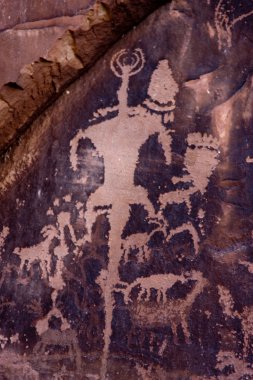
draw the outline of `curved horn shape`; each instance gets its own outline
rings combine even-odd
[[[143,68],[145,61],[144,55],[141,49],[137,48],[139,49],[135,49],[133,53],[129,56],[128,50],[124,49],[120,50],[119,52],[114,55],[111,61],[110,67],[113,72],[117,77],[121,77],[125,74],[128,74],[128,76],[131,76],[136,74]]]
[[[122,70],[122,66],[120,62],[120,58],[126,53],[126,50],[124,49],[122,50],[121,50],[113,56],[113,57],[110,64],[111,69],[116,76],[118,77],[122,77],[123,73]]]

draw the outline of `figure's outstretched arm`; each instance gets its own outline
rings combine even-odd
[[[116,106],[103,108],[98,109],[97,111],[93,113],[93,118],[89,121],[93,121],[102,117],[106,117],[108,114],[119,110],[119,106],[117,104]]]
[[[172,156],[171,151],[171,147],[172,139],[169,131],[163,128],[159,133],[158,138],[159,143],[161,144],[164,151],[165,156],[167,165],[171,164],[172,159],[171,156]]]

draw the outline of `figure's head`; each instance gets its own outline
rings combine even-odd
[[[141,49],[137,48],[131,54],[128,50],[124,49],[120,50],[119,52],[114,55],[111,61],[111,69],[116,76],[118,77],[122,77],[126,76],[129,77],[134,75],[138,73],[143,67],[145,63],[145,60],[144,55]]]
[[[112,57],[111,64],[111,69],[116,76],[122,79],[122,83],[117,93],[118,97],[119,105],[119,113],[126,113],[128,109],[127,98],[128,86],[129,78],[137,73],[143,68],[145,61],[144,55],[141,49],[137,48],[130,53],[129,51],[125,49],[121,50]]]

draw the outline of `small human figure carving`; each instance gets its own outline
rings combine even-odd
[[[29,247],[17,248],[13,251],[21,258],[21,263],[20,267],[23,268],[25,264],[28,270],[29,270],[34,262],[38,261],[42,272],[42,278],[48,281],[53,290],[51,297],[52,301],[52,307],[49,313],[43,318],[38,320],[36,324],[36,328],[39,335],[45,332],[49,327],[48,323],[51,317],[54,316],[61,319],[62,323],[62,331],[71,328],[66,318],[64,318],[61,312],[56,305],[57,296],[63,288],[65,284],[63,277],[64,263],[64,257],[69,254],[69,250],[65,235],[65,228],[68,228],[72,241],[78,250],[81,241],[77,240],[70,219],[70,212],[60,212],[57,216],[56,226],[52,225],[47,225],[41,229],[41,233],[44,239],[44,240],[36,245]],[[51,266],[51,259],[52,261],[50,250],[51,245],[54,239],[57,239],[59,243],[53,250],[57,259],[54,273],[52,273]]]

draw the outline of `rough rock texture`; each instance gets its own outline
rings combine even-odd
[[[78,16],[75,23],[80,25],[66,31],[63,35],[49,52],[46,57],[23,68],[17,81],[8,83],[0,89],[0,153],[6,150],[15,139],[20,135],[45,107],[56,99],[70,83],[76,79],[96,61],[106,50],[113,43],[132,27],[139,22],[154,9],[166,1],[142,0],[143,1],[125,0],[118,2],[114,0],[96,1],[92,8],[82,16]]]
[[[16,80],[20,70],[24,65],[32,62],[45,55],[56,39],[62,35],[65,29],[81,24],[82,15],[86,13],[88,7],[95,1],[83,0],[71,0],[66,2],[51,0],[39,0],[41,1],[27,0],[23,1],[17,0],[8,1],[2,0],[0,2],[1,11],[0,18],[0,49],[1,53],[0,66],[0,86],[7,82]]]
[[[0,284],[0,372],[3,378],[14,379],[16,375],[29,379],[109,379],[244,380],[253,378],[253,271],[252,242],[253,220],[252,168],[253,160],[252,124],[253,14],[252,2],[221,1],[176,0],[161,7],[119,41],[73,83],[43,112],[38,116],[5,156],[0,168],[2,174],[0,222],[1,271]],[[46,72],[42,81],[53,78]],[[63,48],[57,46],[56,57]]]

